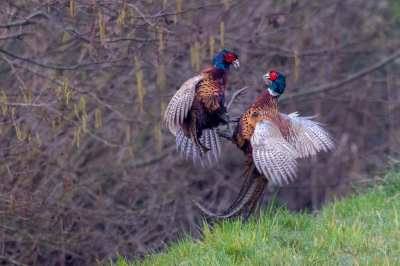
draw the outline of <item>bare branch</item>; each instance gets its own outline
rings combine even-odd
[[[31,23],[30,19],[40,16],[42,16],[48,18],[48,15],[45,13],[41,11],[39,11],[32,14],[31,14],[26,18],[22,20],[15,21],[11,23],[5,24],[0,24],[0,28],[7,28],[12,27],[23,26],[27,25]]]
[[[18,59],[37,65],[46,68],[58,70],[67,70],[86,69],[85,67],[91,66],[92,67],[87,69],[93,69],[93,66],[96,65],[106,64],[120,62],[126,60],[130,60],[127,58],[123,58],[115,60],[111,60],[104,62],[93,62],[85,64],[80,65],[68,66],[60,66],[52,65],[41,63],[31,59],[21,56],[15,54],[9,51],[3,50],[5,49],[0,48],[0,52],[11,56]]]
[[[387,57],[383,59],[379,62],[354,74],[353,74],[346,78],[338,81],[314,87],[305,91],[289,94],[291,95],[283,95],[280,100],[293,99],[298,98],[325,91],[328,91],[332,89],[343,85],[349,83],[362,77],[376,70],[400,57],[400,49],[398,51]]]

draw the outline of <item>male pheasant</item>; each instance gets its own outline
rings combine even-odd
[[[247,156],[247,170],[245,182],[234,204],[220,216],[209,211],[199,204],[195,202],[206,214],[220,218],[228,218],[240,215],[246,211],[251,210],[262,196],[269,181],[273,181],[282,185],[282,181],[288,182],[296,177],[296,159],[312,155],[321,150],[327,151],[335,146],[334,141],[330,134],[321,127],[319,123],[310,120],[316,116],[308,117],[298,117],[297,112],[287,115],[279,113],[277,107],[278,98],[284,92],[286,85],[286,77],[276,70],[264,75],[264,80],[272,83],[268,89],[263,93],[256,100],[240,117],[236,128],[232,136],[221,134],[234,142]]]
[[[225,99],[226,86],[230,70],[230,65],[234,65],[235,68],[239,67],[238,55],[233,50],[223,50],[214,58],[212,66],[206,69],[194,77],[186,81],[175,94],[167,107],[165,114],[164,119],[171,132],[176,136],[176,142],[177,150],[181,149],[181,157],[187,146],[186,158],[188,161],[192,154],[194,163],[199,157],[203,167],[205,163],[203,154],[207,154],[210,165],[212,162],[211,149],[217,162],[221,152],[221,142],[218,129],[219,125],[228,123],[230,119],[226,116]]]

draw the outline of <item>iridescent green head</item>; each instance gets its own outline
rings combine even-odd
[[[264,80],[266,83],[270,81],[272,82],[268,89],[271,95],[275,97],[279,97],[284,92],[286,85],[286,76],[285,76],[281,73],[278,71],[270,71],[272,72],[266,74],[263,76]]]
[[[238,55],[232,50],[223,50],[214,58],[213,63],[214,66],[220,68],[224,70],[229,70],[230,65],[235,65],[233,66],[237,69],[240,65],[238,59]]]

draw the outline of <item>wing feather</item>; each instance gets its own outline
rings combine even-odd
[[[335,144],[334,140],[330,133],[325,130],[320,126],[321,124],[310,120],[316,116],[306,117],[298,117],[297,112],[288,115],[282,114],[283,117],[289,124],[290,131],[287,139],[290,144],[292,144],[301,157],[306,157],[310,155],[314,155],[318,152],[322,150],[326,152],[334,148]]]
[[[187,144],[189,139],[188,138],[184,136],[183,139],[181,146],[180,156],[182,157],[183,155],[184,149],[185,151],[186,144]]]
[[[164,120],[170,131],[176,135],[177,131],[177,126],[183,123],[183,119],[187,117],[189,111],[190,111],[193,101],[195,93],[195,88],[198,82],[199,82],[203,79],[203,75],[198,75],[186,81],[175,94],[168,105],[165,112]]]
[[[178,152],[179,150],[179,148],[182,144],[182,142],[184,138],[185,137],[183,133],[180,129],[180,128],[177,129],[176,140],[176,148]]]
[[[203,133],[205,136],[206,141],[205,145],[208,149],[210,147],[211,143],[210,134],[208,130],[204,130]],[[210,165],[212,165],[212,158],[211,153],[209,150],[207,153],[208,160]]]
[[[222,146],[221,139],[219,135],[219,129],[213,129],[213,130],[215,137],[216,142],[218,151],[218,156],[221,156],[222,150]]]
[[[211,167],[213,165],[212,158],[214,156],[217,164],[221,153],[221,140],[219,134],[219,129],[207,129],[203,130],[202,135],[199,140],[204,146],[211,150],[205,153],[197,148],[196,145],[193,145],[192,140],[185,136],[180,126],[176,126],[176,148],[180,153],[182,158],[186,148],[186,160],[188,161],[193,158],[193,162],[196,163],[197,159],[201,159],[200,160],[202,167],[206,167],[206,163],[205,158],[207,155],[208,162]]]
[[[192,150],[193,144],[192,146],[192,142],[189,138],[188,145],[186,155],[186,160],[189,161],[190,155]]]
[[[219,160],[217,144],[216,135],[215,137],[214,131],[210,130],[210,135],[211,143],[211,147],[210,147],[214,155],[216,161],[218,164]],[[218,137],[219,139],[219,136]]]
[[[296,163],[295,159],[299,157],[298,153],[292,145],[286,141],[280,131],[275,124],[266,120],[263,120],[257,124],[254,133],[251,138],[251,143],[253,150],[253,160],[259,172],[264,174],[266,178],[282,185],[282,181],[288,182],[288,177],[292,180],[295,175],[296,169]]]

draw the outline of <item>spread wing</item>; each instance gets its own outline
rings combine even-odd
[[[165,110],[164,120],[167,125],[172,133],[176,135],[177,133],[177,126],[182,123],[184,118],[186,118],[191,108],[195,94],[195,90],[196,84],[202,80],[203,76],[199,75],[192,78],[186,81],[175,94]]]
[[[256,124],[255,130],[251,138],[251,143],[253,150],[252,154],[255,165],[260,173],[264,174],[266,178],[282,185],[282,179],[288,184],[288,176],[292,181],[296,176],[296,172],[297,168],[295,159],[299,157],[299,155],[293,146],[285,140],[277,126],[273,123],[266,120],[263,120]]]
[[[326,152],[331,149],[335,148],[335,142],[330,133],[323,129],[320,124],[311,120],[316,116],[308,117],[298,117],[297,112],[288,115],[282,114],[283,118],[289,123],[289,131],[288,142],[292,144],[301,157],[306,157],[310,155],[314,155],[318,152],[322,150]]]

